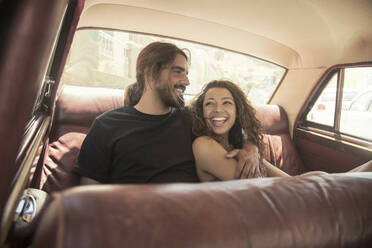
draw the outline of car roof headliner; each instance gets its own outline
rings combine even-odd
[[[87,0],[78,28],[91,27],[96,27],[116,29],[161,35],[204,43],[255,56],[273,62],[290,69],[302,68],[327,67],[336,64],[372,61],[372,0],[366,0],[274,0],[249,1],[231,0],[196,0],[180,1],[158,0]]]

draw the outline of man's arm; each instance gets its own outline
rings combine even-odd
[[[89,184],[101,182],[102,183],[106,182],[109,175],[109,161],[111,160],[110,156],[109,147],[106,145],[109,144],[109,140],[106,138],[109,136],[107,130],[102,126],[98,120],[95,120],[93,124],[83,142],[76,162],[72,170],[77,174],[81,176],[80,184]],[[91,180],[93,181],[87,181],[86,179]]]
[[[259,154],[258,149],[254,144],[250,143],[246,143],[243,148],[244,149],[236,149],[226,154],[226,158],[234,158],[238,161],[234,177],[236,179],[245,178],[249,178],[262,177],[260,170],[260,158]]]

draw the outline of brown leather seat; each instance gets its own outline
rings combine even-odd
[[[108,247],[160,247],[194,248],[203,247],[223,248],[230,247],[274,247],[278,248],[293,247],[359,247],[372,247],[372,173],[325,174],[312,172],[303,175],[286,178],[266,178],[194,184],[138,185],[101,185],[77,187],[60,193],[53,194],[53,200],[46,210],[39,224],[32,247],[36,248],[47,247],[78,247],[83,248]]]
[[[107,89],[88,87],[64,86],[58,95],[55,116],[50,138],[38,187],[48,192],[52,192],[65,189],[79,184],[79,177],[71,172],[72,169],[78,155],[83,141],[91,125],[96,117],[106,111],[123,106],[124,102],[124,90],[116,89]],[[265,158],[273,164],[291,175],[301,174],[306,170],[290,138],[287,115],[283,109],[276,105],[255,105],[256,113],[264,128]]]
[[[281,106],[265,104],[266,105],[255,105],[256,112],[256,116],[261,122],[264,132],[265,159],[282,170],[291,175],[298,175],[308,171],[294,145],[289,132],[289,124],[287,115],[285,111]]]
[[[110,89],[87,87],[65,86],[60,92],[56,104],[56,112],[48,146],[46,150],[46,155],[44,160],[44,164],[40,180],[39,188],[49,192],[51,192],[65,189],[79,184],[79,177],[71,172],[81,147],[83,141],[89,129],[95,118],[106,111],[123,106],[124,98],[124,90],[120,89]]]

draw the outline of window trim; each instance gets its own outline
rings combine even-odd
[[[350,134],[340,132],[340,116],[342,105],[343,86],[344,80],[345,69],[351,68],[366,67],[372,67],[372,61],[367,61],[369,62],[346,64],[335,65],[329,68],[320,78],[305,102],[302,107],[297,117],[295,122],[294,129],[300,129],[310,131],[317,131],[322,134],[340,141],[346,141],[363,146],[371,147],[372,141]],[[328,84],[329,80],[336,74],[338,74],[337,84],[336,101],[334,121],[333,125],[331,126],[326,125],[306,120],[307,115],[312,109],[315,103],[321,94]]]

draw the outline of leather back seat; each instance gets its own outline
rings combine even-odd
[[[79,177],[71,172],[80,150],[81,145],[91,125],[96,117],[106,111],[123,106],[124,102],[124,89],[108,89],[89,87],[65,86],[60,90],[57,99],[53,125],[50,136],[49,143],[46,149],[46,154],[42,171],[39,182],[38,188],[42,189],[49,193],[65,189],[79,184]],[[284,109],[276,105],[255,105],[256,113],[264,128],[265,158],[271,163],[292,175],[302,174],[306,170],[291,140],[289,133],[288,119]]]
[[[49,143],[46,150],[46,154],[39,184],[39,188],[47,192],[51,192],[65,189],[79,184],[79,177],[71,172],[81,147],[83,141],[89,129],[95,118],[106,111],[123,106],[124,98],[124,89],[112,89],[88,87],[64,86],[60,92],[57,99],[53,125],[50,136]]]
[[[265,155],[264,153],[265,159],[269,162],[292,176],[301,174],[308,171],[303,162],[293,142],[289,132],[289,123],[287,115],[285,111],[281,106],[268,104],[264,104],[260,105],[255,105],[256,112],[256,116],[260,121],[263,128],[264,137]]]

